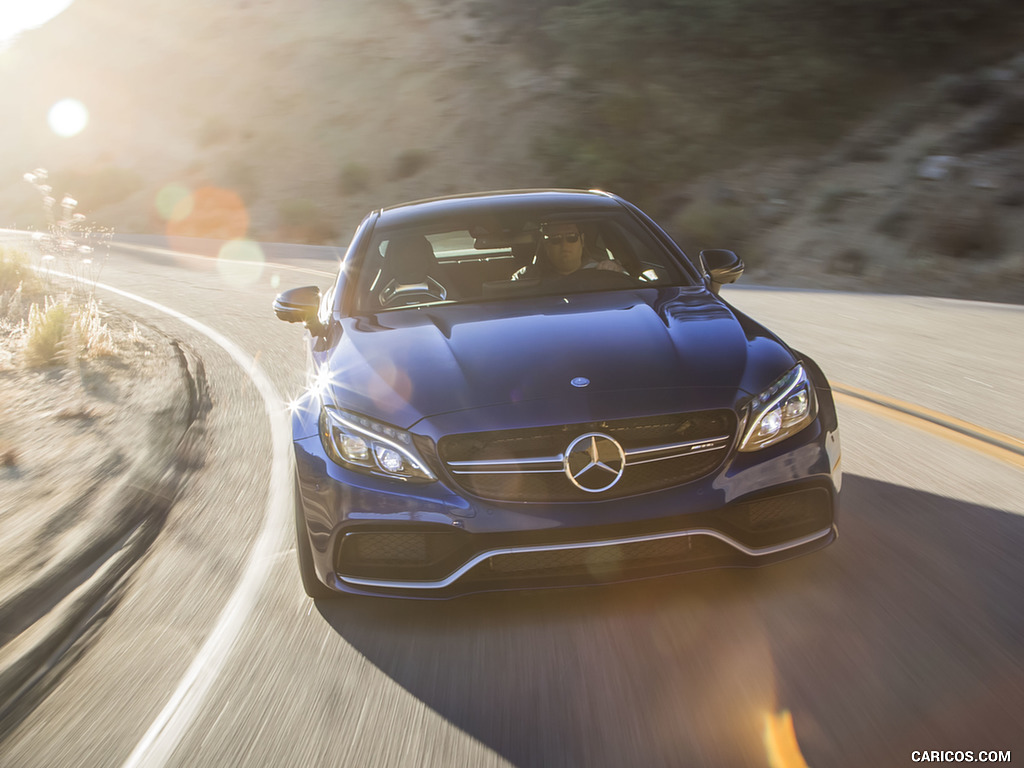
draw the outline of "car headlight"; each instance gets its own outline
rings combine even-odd
[[[323,406],[320,420],[320,436],[325,449],[335,462],[347,468],[406,481],[427,482],[437,480],[415,448],[410,433],[387,424],[373,420],[359,414],[329,406]]]
[[[814,390],[802,366],[798,365],[778,379],[764,391],[752,400],[749,406],[747,424],[738,450],[745,452],[755,451],[776,443],[798,432],[812,422],[816,415],[816,401]]]

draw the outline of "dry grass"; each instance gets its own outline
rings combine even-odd
[[[116,355],[117,351],[110,330],[103,321],[98,300],[90,298],[77,312],[72,327],[73,334],[79,340],[79,358],[91,358]]]
[[[76,306],[67,294],[58,298],[46,297],[43,304],[33,303],[30,308],[22,339],[22,355],[25,366],[39,367],[64,363],[73,364],[82,360],[118,354],[109,329],[103,321],[98,300],[90,299]]]
[[[64,301],[46,297],[42,307],[36,302],[30,306],[23,344],[23,354],[26,365],[33,367],[41,367],[58,362],[64,349],[64,339],[67,328],[69,315],[68,306]]]
[[[20,290],[30,295],[41,290],[41,284],[32,268],[29,258],[24,252],[12,249],[0,247],[0,296]]]

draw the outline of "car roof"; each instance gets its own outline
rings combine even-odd
[[[510,213],[532,211],[540,208],[550,212],[567,213],[571,211],[622,210],[622,202],[617,196],[598,190],[542,189],[525,189],[484,192],[438,197],[404,203],[382,209],[378,223],[385,226],[403,226],[412,225],[422,220],[431,220],[451,215],[468,215],[494,213],[500,211]]]

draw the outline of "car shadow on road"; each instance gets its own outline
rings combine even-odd
[[[1024,711],[1024,518],[1007,512],[857,476],[846,477],[840,539],[828,550],[766,569],[699,573],[659,580],[588,589],[479,595],[443,603],[351,599],[317,606],[338,633],[386,675],[449,722],[517,766],[790,765],[779,758],[794,737],[808,764],[816,766],[905,765],[913,750],[1023,750],[1019,714]]]

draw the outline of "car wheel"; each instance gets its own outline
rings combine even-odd
[[[304,591],[310,597],[316,599],[328,599],[337,597],[337,593],[329,588],[318,579],[313,563],[311,544],[303,515],[297,478],[294,493],[296,548],[299,572]]]

